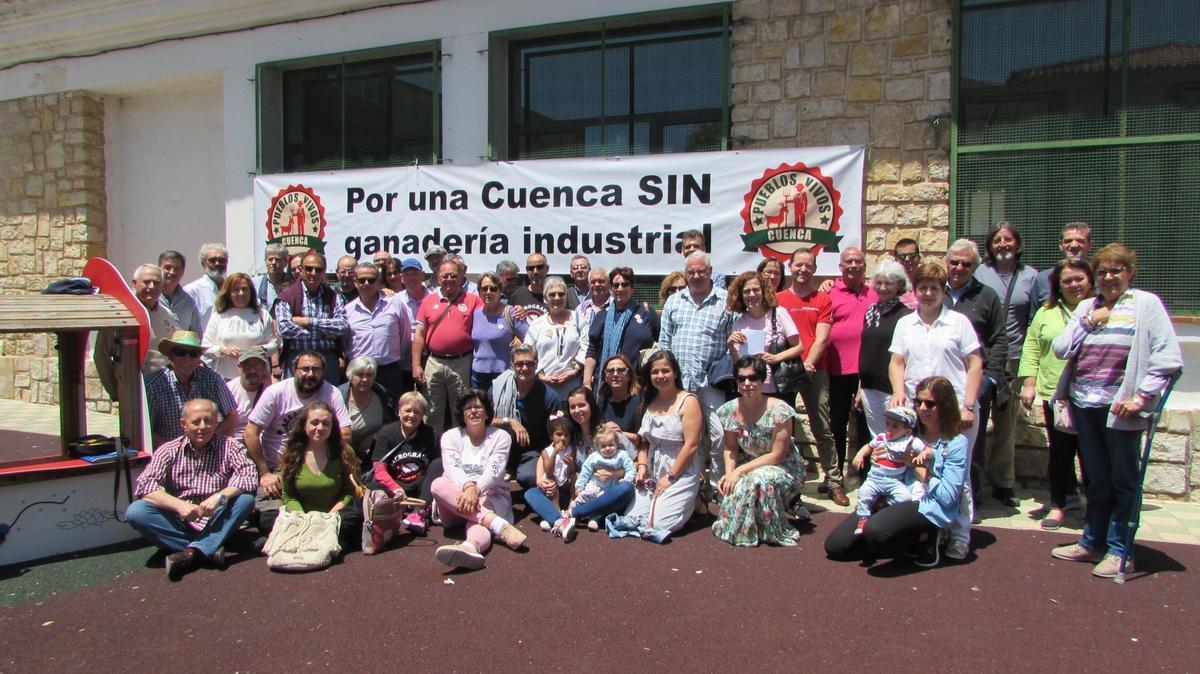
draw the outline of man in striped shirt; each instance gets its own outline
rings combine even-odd
[[[126,519],[142,535],[160,548],[169,551],[166,563],[168,577],[175,582],[203,560],[221,568],[225,563],[223,546],[228,537],[248,516],[254,504],[254,494],[258,482],[254,464],[249,461],[242,444],[226,436],[216,434],[217,408],[209,399],[197,398],[186,402],[181,415],[183,435],[160,446],[154,453],[150,463],[138,479],[136,490],[137,499],[127,508]]]

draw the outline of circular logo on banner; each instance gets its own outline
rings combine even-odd
[[[289,185],[274,196],[267,212],[266,226],[268,243],[278,243],[284,245],[292,255],[303,254],[311,249],[324,254],[325,244],[324,237],[326,224],[324,208],[319,198],[313,190],[302,185]]]
[[[842,211],[839,192],[834,188],[832,178],[825,177],[818,167],[809,167],[801,162],[766,170],[762,176],[754,181],[745,197],[741,215],[744,226],[742,238],[745,252],[760,251],[763,256],[789,262],[794,251],[805,248],[813,248],[815,252],[837,252],[841,236],[836,235]]]

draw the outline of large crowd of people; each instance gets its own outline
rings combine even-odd
[[[433,245],[424,260],[342,256],[331,270],[323,254],[267,246],[263,274],[227,273],[228,253],[220,243],[201,247],[202,278],[181,288],[187,258],[173,250],[134,270],[130,284],[151,317],[152,343],[143,367],[155,450],[127,513],[131,525],[167,553],[167,573],[175,581],[199,565],[224,565],[224,541],[238,526],[258,531],[257,548],[266,546],[280,511],[337,513],[342,547],[375,554],[441,525],[462,540],[436,548],[435,559],[451,567],[481,569],[494,540],[514,550],[528,545],[513,500],[550,539],[572,541],[578,528],[663,543],[697,517],[710,517],[713,536],[733,546],[796,545],[809,529],[802,489],[812,475],[818,476],[817,494],[848,507],[847,474],[862,484],[854,512],[832,528],[823,545],[831,560],[911,557],[922,567],[969,557],[976,506],[986,497],[1015,508],[1014,431],[1021,412],[1039,403],[1047,426],[1050,495],[1041,526],[1052,531],[1087,497],[1080,540],[1052,551],[1055,558],[1089,562],[1096,576],[1115,576],[1137,491],[1139,444],[1153,410],[1183,361],[1167,311],[1155,295],[1133,287],[1138,262],[1133,250],[1113,242],[1089,258],[1092,232],[1085,222],[1062,228],[1062,261],[1040,272],[1022,262],[1023,240],[1013,222],[992,226],[982,246],[961,238],[943,256],[922,255],[917,240],[902,239],[871,265],[857,247],[841,250],[838,278],[817,278],[817,252],[806,248],[728,278],[715,274],[700,232],[683,233],[681,268],[662,279],[659,308],[635,299],[636,272],[631,267],[592,268],[587,256],[575,256],[566,276],[554,276],[545,255],[529,255],[524,283],[508,259],[470,281],[463,259]],[[116,394],[112,339],[97,340],[96,363],[109,394]]]

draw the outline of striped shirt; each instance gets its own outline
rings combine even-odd
[[[151,430],[156,437],[166,440],[183,436],[180,420],[183,406],[187,401],[201,398],[211,400],[224,418],[237,409],[237,404],[221,376],[211,369],[201,366],[194,371],[188,391],[184,392],[173,369],[168,367],[147,378],[145,382],[146,396],[150,409]]]
[[[706,297],[697,304],[688,290],[674,293],[666,302],[662,313],[659,341],[661,348],[671,351],[678,360],[684,389],[694,392],[707,385],[708,367],[725,353],[734,315],[726,310],[726,291],[714,286]]]
[[[1087,330],[1076,359],[1075,374],[1070,383],[1070,398],[1079,407],[1107,407],[1113,403],[1125,376],[1126,364],[1132,347],[1136,323],[1135,300],[1133,293],[1127,289],[1112,307],[1106,324],[1093,330]],[[1086,315],[1077,320],[1086,320]]]
[[[250,461],[242,444],[227,436],[216,434],[204,449],[195,449],[185,435],[165,443],[155,450],[149,464],[137,480],[136,497],[141,498],[151,493],[162,491],[182,500],[197,504],[215,493],[228,487],[234,487],[246,493],[255,493],[258,486],[257,473],[254,464]],[[207,523],[207,518],[202,517],[188,523],[194,530],[203,530]]]
[[[345,311],[345,300],[340,292],[333,291],[333,312],[328,311],[321,298],[323,286],[319,286],[315,292],[309,292],[305,287],[303,295],[303,316],[312,319],[312,324],[307,328],[302,328],[293,322],[291,306],[285,301],[277,301],[274,311],[278,332],[284,341],[284,352],[291,354],[306,350],[322,352],[337,350],[339,346],[339,337],[348,331],[348,324]]]

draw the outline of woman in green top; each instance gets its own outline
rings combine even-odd
[[[342,442],[340,430],[332,410],[326,402],[316,401],[302,408],[293,426],[280,458],[283,507],[296,512],[308,512],[312,511],[337,513],[341,520],[340,533],[343,549],[359,541],[362,521],[361,511],[356,503],[356,489],[353,477],[360,472],[360,463],[352,448]]]
[[[1049,508],[1041,523],[1042,529],[1051,530],[1058,529],[1064,518],[1068,500],[1076,495],[1078,486],[1075,473],[1075,462],[1079,452],[1078,436],[1054,429],[1051,400],[1066,363],[1053,354],[1052,342],[1065,329],[1079,302],[1093,294],[1094,276],[1091,268],[1084,260],[1068,258],[1061,261],[1053,268],[1049,277],[1050,296],[1045,305],[1039,308],[1028,328],[1017,375],[1024,380],[1020,398],[1028,411],[1036,398],[1041,398],[1049,443],[1048,475],[1051,495]]]

